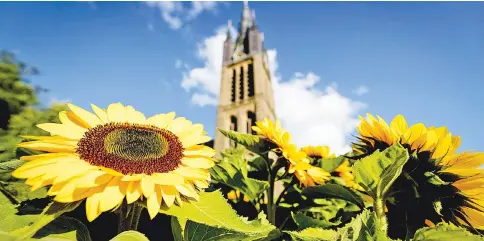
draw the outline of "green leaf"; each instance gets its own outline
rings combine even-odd
[[[38,231],[45,226],[57,218],[65,212],[69,212],[75,209],[82,202],[80,201],[70,203],[62,203],[54,202],[47,206],[44,210],[42,214],[40,214],[32,225],[18,229],[12,232],[12,234],[16,235],[22,238],[29,238],[33,236]]]
[[[258,219],[250,221],[237,215],[220,191],[215,191],[213,192],[203,192],[200,194],[200,198],[198,202],[184,202],[182,207],[174,205],[169,208],[160,210],[160,213],[162,213],[184,219],[214,227],[226,229],[243,233],[249,235],[255,235],[268,234],[276,228],[268,222],[263,216],[259,215]]]
[[[38,198],[43,198],[47,196],[47,189],[45,188],[40,188],[32,192],[31,187],[25,184],[24,182],[20,181],[10,181],[8,182],[0,182],[0,190],[10,198],[14,200],[15,200],[16,203],[20,203],[27,200],[30,200]]]
[[[345,156],[340,156],[333,158],[321,159],[317,162],[321,163],[318,165],[326,171],[330,173],[334,172],[336,168],[337,168],[343,163],[346,158]]]
[[[353,203],[361,208],[365,207],[364,206],[364,202],[360,196],[353,191],[343,186],[336,184],[326,184],[304,188],[301,193],[310,200],[320,198],[335,198],[344,200]]]
[[[375,223],[375,217],[374,213],[368,210],[364,210],[361,214],[352,219],[352,221],[347,224],[343,227],[337,230],[337,235],[331,240],[338,241],[366,241],[375,240],[374,236],[375,236],[373,232]]]
[[[335,238],[336,232],[333,230],[327,230],[319,228],[308,228],[299,232],[291,231],[286,231],[286,233],[290,235],[292,239],[292,240],[299,241],[316,241],[331,240]]]
[[[85,225],[80,221],[74,218],[62,216],[59,217],[42,228],[34,235],[34,238],[44,238],[61,237],[72,240],[81,241],[91,241],[89,231]]]
[[[437,186],[448,185],[450,184],[450,182],[446,182],[442,180],[439,176],[431,172],[425,172],[424,174],[428,179],[427,181],[432,184]]]
[[[8,232],[30,225],[38,219],[38,215],[17,215],[17,206],[12,203],[7,196],[0,192],[0,226],[3,231]]]
[[[263,139],[259,138],[259,136],[250,134],[242,133],[230,130],[226,130],[218,129],[223,135],[232,140],[244,146],[249,150],[258,154],[262,154],[260,153],[267,150],[269,146],[269,143]]]
[[[248,196],[251,201],[259,197],[265,190],[269,188],[269,184],[267,181],[263,181],[251,178],[248,177],[247,166],[248,165],[247,161],[244,157],[245,151],[230,155],[225,153],[223,159],[210,169],[212,180],[216,183],[220,183],[229,186],[234,189],[239,190],[244,194]]]
[[[139,232],[130,230],[131,231],[126,231],[119,234],[109,241],[149,241],[149,239],[143,234]]]
[[[220,240],[227,241],[243,241],[266,240],[271,240],[281,235],[279,231],[275,229],[268,233],[252,234],[248,234],[227,229],[208,226],[206,225],[190,221],[189,220],[186,224],[184,236],[187,238],[184,240],[195,241],[216,241]]]
[[[463,241],[483,241],[484,237],[472,234],[465,229],[456,226],[452,224],[443,223],[439,223],[434,227],[427,227],[417,230],[412,241],[456,241],[454,240]]]
[[[0,174],[7,173],[9,173],[16,169],[26,162],[27,161],[15,159],[13,160],[4,162],[0,162]]]
[[[171,219],[171,227],[174,241],[184,241],[184,231],[186,224],[187,220],[186,219],[182,219],[172,216]]]
[[[402,172],[403,167],[409,157],[408,153],[404,147],[397,143],[381,152],[377,150],[372,154],[358,161],[353,165],[352,169],[355,176],[355,181],[364,187],[369,192],[373,199],[377,199],[384,198],[393,183]]]
[[[327,220],[316,219],[308,216],[302,213],[291,213],[292,217],[294,221],[297,225],[299,229],[314,228],[327,228],[338,225],[342,222],[331,222]]]

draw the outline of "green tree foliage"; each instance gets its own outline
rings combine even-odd
[[[25,76],[38,74],[37,69],[29,66],[22,62],[17,60],[14,54],[2,50],[0,53],[0,129],[7,129],[9,120],[11,115],[20,113],[24,107],[37,103],[36,92],[39,90],[43,90],[41,88],[30,86]]]
[[[65,105],[54,105],[49,108],[43,110],[39,110],[31,106],[23,109],[20,113],[12,115],[7,130],[0,135],[0,162],[4,162],[9,161],[23,155],[25,155],[27,150],[17,150],[16,145],[22,141],[22,135],[48,135],[48,133],[36,127],[37,124],[50,122],[55,123],[59,123],[58,116],[59,112],[66,109]]]

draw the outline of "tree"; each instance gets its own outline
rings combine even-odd
[[[8,126],[8,122],[11,116],[11,115],[20,113],[24,107],[37,103],[36,92],[44,90],[43,89],[29,85],[29,81],[24,77],[27,75],[34,75],[38,74],[38,69],[31,67],[20,61],[18,61],[12,53],[5,51],[0,51],[0,129],[5,130]]]

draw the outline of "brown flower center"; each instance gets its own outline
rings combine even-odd
[[[152,126],[128,123],[109,123],[103,125],[97,126],[87,131],[78,143],[77,152],[81,158],[93,165],[109,168],[122,173],[126,175],[131,174],[141,174],[164,173],[174,170],[180,165],[183,154],[183,146],[177,136],[170,131]]]

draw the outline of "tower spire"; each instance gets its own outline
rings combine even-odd
[[[226,35],[227,35],[226,39],[228,40],[231,39],[231,35],[232,21],[230,20],[228,20],[227,27],[227,31]]]

